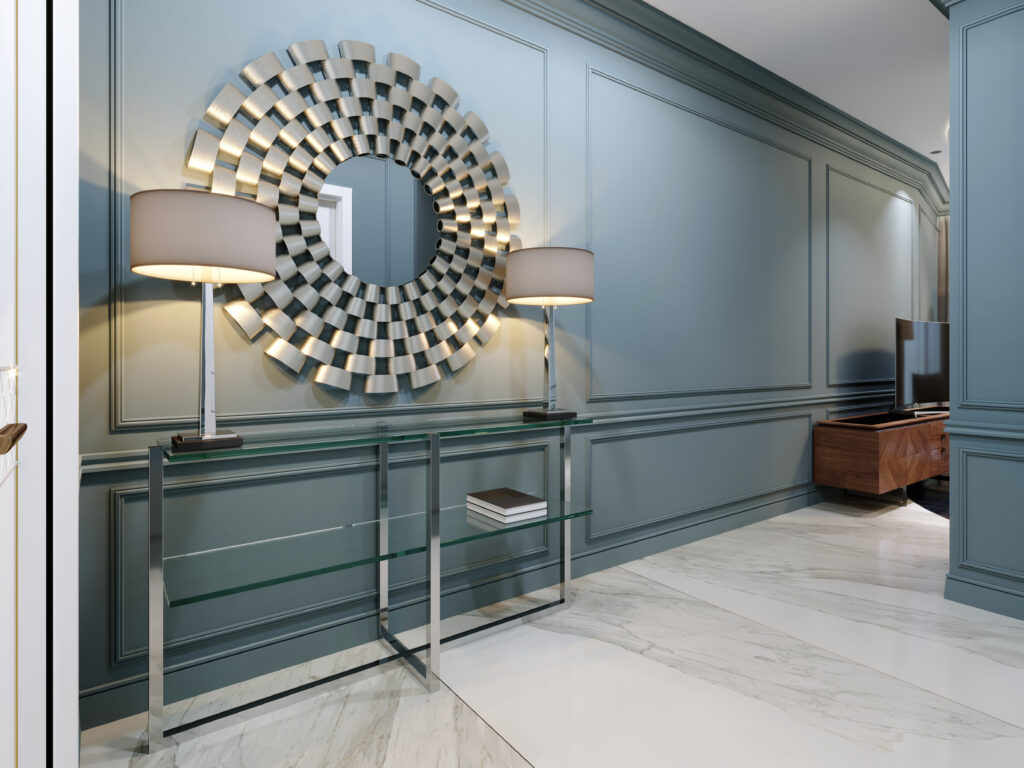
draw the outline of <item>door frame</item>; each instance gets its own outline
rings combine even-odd
[[[15,93],[14,136],[16,165],[13,202],[15,213],[14,257],[17,268],[18,419],[30,427],[19,445],[17,477],[16,658],[16,766],[77,765],[79,759],[78,678],[78,493],[80,474],[78,431],[78,363],[79,9],[77,0],[13,0],[8,13],[13,13],[16,41],[12,82]]]

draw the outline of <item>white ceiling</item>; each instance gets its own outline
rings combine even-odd
[[[645,0],[653,6],[907,146],[937,161],[948,182],[949,46],[949,21],[927,0]]]

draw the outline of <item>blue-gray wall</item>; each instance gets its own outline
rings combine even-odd
[[[481,115],[512,170],[510,186],[522,205],[522,241],[587,246],[596,253],[596,304],[559,310],[559,389],[563,405],[609,419],[575,435],[573,493],[593,505],[593,517],[575,527],[576,573],[585,573],[805,505],[819,496],[812,483],[810,439],[814,419],[888,406],[892,392],[893,318],[919,306],[922,221],[931,227],[949,200],[937,166],[640,3],[512,0],[386,0],[364,3],[119,0],[82,0],[82,333],[81,678],[84,726],[143,709],[145,667],[145,446],[194,419],[198,312],[189,287],[134,277],[126,268],[127,196],[138,189],[181,186],[190,139],[210,99],[254,57],[308,38],[365,40],[420,61],[425,79],[437,75],[459,89],[462,107]],[[387,418],[436,418],[467,411],[511,414],[542,399],[542,325],[539,310],[506,311],[500,330],[470,365],[427,390],[378,399],[325,391],[278,368],[262,352],[269,338],[250,343],[221,315],[217,321],[218,393],[221,420],[248,434]],[[167,618],[171,699],[373,637],[373,569],[170,610]],[[359,450],[272,463],[226,462],[170,474],[167,532],[169,553],[312,529],[372,515],[374,457]],[[446,613],[552,580],[555,539],[537,530],[445,551]],[[557,443],[533,437],[446,445],[443,504],[455,504],[471,486],[506,483],[544,494],[557,479]],[[395,506],[422,506],[423,455],[413,449],[395,455]],[[421,563],[397,564],[400,593],[414,596]]]
[[[950,295],[952,375],[951,380],[951,552],[946,594],[950,598],[1024,619],[1024,353],[1024,303],[1020,300],[1024,278],[1024,249],[1017,224],[1024,206],[1024,148],[1020,140],[1020,126],[1024,117],[1024,4],[1018,0],[967,0],[951,5],[951,170],[955,191],[951,217]]]

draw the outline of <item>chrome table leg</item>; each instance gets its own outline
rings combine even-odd
[[[163,736],[164,680],[164,588],[163,565],[163,450],[159,446],[152,446],[149,450],[148,534],[149,538],[148,559],[148,601],[149,623],[148,654],[148,751],[152,753],[167,746]]]

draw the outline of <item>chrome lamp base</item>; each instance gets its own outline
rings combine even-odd
[[[242,437],[230,431],[221,430],[214,434],[204,435],[196,433],[174,435],[171,439],[173,452],[190,452],[242,447],[243,442]]]

